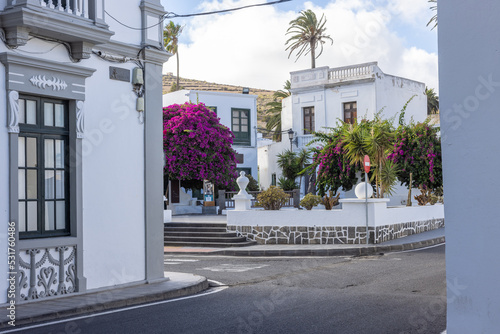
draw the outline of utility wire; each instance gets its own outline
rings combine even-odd
[[[188,17],[201,16],[205,15],[209,15],[228,12],[235,11],[248,8],[262,6],[277,4],[292,1],[290,0],[280,0],[276,1],[265,3],[256,4],[239,7],[234,8],[230,9],[216,11],[200,13],[192,14],[179,15],[174,13],[167,13],[165,17],[167,18]]]
[[[278,0],[275,1],[264,3],[249,5],[228,9],[216,11],[207,12],[191,14],[187,14],[181,15],[171,12],[164,14],[158,23],[144,28],[139,28],[130,26],[122,22],[113,16],[105,10],[105,12],[108,16],[121,25],[133,30],[146,30],[157,26],[163,23],[165,19],[176,18],[182,18],[199,16],[210,15],[229,12],[235,11],[248,8],[255,7],[271,5],[292,1],[293,0]]]

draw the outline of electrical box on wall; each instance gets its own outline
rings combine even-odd
[[[133,69],[132,78],[132,84],[135,85],[143,85],[144,83],[143,75],[143,71],[141,68],[137,67]]]
[[[140,98],[137,98],[136,106],[136,110],[140,112],[143,111],[144,111],[144,98],[142,97],[138,97]]]

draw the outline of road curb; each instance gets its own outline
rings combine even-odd
[[[156,291],[135,296],[131,296],[130,293],[124,292],[127,288],[116,289],[112,289],[102,292],[83,293],[78,295],[68,296],[66,302],[70,302],[76,297],[81,297],[86,302],[79,303],[75,300],[76,307],[66,309],[56,312],[49,312],[34,316],[23,318],[22,314],[17,314],[15,325],[18,326],[55,320],[59,320],[73,316],[84,315],[126,307],[166,300],[193,295],[209,288],[209,283],[207,278],[200,276],[200,279],[194,284],[174,290],[169,290],[161,292]],[[12,329],[16,328],[8,325],[6,321],[0,324],[0,330]],[[50,300],[55,303],[66,300],[66,297]],[[112,297],[107,301],[98,301],[104,299],[106,295]],[[32,304],[25,304],[23,305],[36,306],[36,302]]]
[[[445,243],[445,237],[443,236],[427,240],[397,245],[386,245],[384,246],[376,245],[364,247],[339,248],[321,249],[298,249],[286,250],[282,249],[256,250],[241,250],[229,249],[217,250],[210,252],[165,252],[165,254],[172,255],[190,255],[211,256],[215,255],[228,256],[257,257],[272,257],[311,256],[366,256],[378,254],[419,249]]]

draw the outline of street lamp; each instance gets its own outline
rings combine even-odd
[[[293,151],[293,146],[292,146],[294,134],[294,131],[290,128],[287,133],[288,133],[288,134],[290,141],[290,151]]]

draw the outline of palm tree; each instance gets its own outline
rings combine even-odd
[[[344,147],[347,151],[347,156],[352,164],[363,165],[364,156],[368,155],[375,169],[372,178],[375,178],[376,190],[377,197],[383,197],[384,193],[391,188],[391,184],[387,181],[395,179],[386,173],[393,172],[392,175],[395,175],[392,166],[385,166],[386,162],[387,153],[393,144],[394,131],[391,120],[382,120],[378,112],[373,121],[368,121],[364,120],[359,123],[353,124],[343,123],[342,128],[342,140],[346,143]]]
[[[179,77],[179,62],[178,43],[178,39],[183,30],[182,26],[178,24],[174,24],[171,20],[165,27],[163,33],[164,45],[167,51],[171,53],[176,56],[177,66],[177,73],[176,90],[180,90]]]
[[[437,0],[429,0],[427,1],[433,5],[429,8],[432,10],[436,12],[436,13],[429,21],[426,26],[433,25],[431,29],[431,30],[435,29],[438,25],[437,8]]]
[[[368,134],[364,139],[364,144],[375,165],[375,175],[377,190],[377,197],[383,198],[385,192],[391,187],[393,182],[395,182],[397,173],[390,165],[388,169],[386,166],[388,151],[393,147],[394,131],[391,120],[382,120],[377,115],[371,125],[371,129]]]
[[[273,132],[273,140],[277,141],[281,141],[281,123],[282,101],[283,99],[291,95],[291,84],[290,80],[287,80],[284,85],[284,89],[276,91],[273,95],[274,101],[268,103],[265,105],[269,108],[267,112],[268,116],[266,127],[268,131]]]
[[[425,93],[427,97],[427,113],[428,115],[433,114],[438,114],[439,112],[439,98],[436,94],[434,90],[434,88],[430,89],[426,87],[425,89]]]
[[[314,12],[309,9],[301,12],[300,16],[289,22],[290,26],[287,30],[287,34],[293,34],[286,42],[285,45],[290,44],[285,50],[286,51],[290,50],[288,59],[294,51],[297,51],[297,60],[304,54],[311,53],[311,68],[315,68],[315,59],[321,55],[323,51],[323,45],[328,39],[333,45],[333,40],[329,35],[325,35],[326,26],[325,28],[326,20],[323,14],[320,20],[318,21]],[[320,46],[321,48],[319,54],[316,56],[316,50]]]

